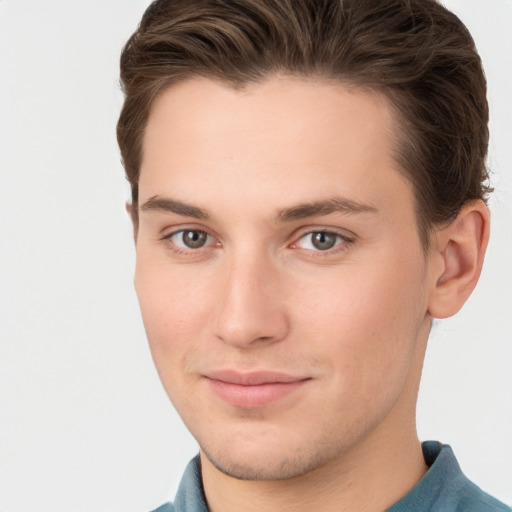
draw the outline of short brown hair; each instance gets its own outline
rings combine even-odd
[[[125,100],[116,130],[127,177],[131,185],[135,222],[137,214],[139,172],[143,156],[142,140],[152,104],[158,95],[174,83],[195,76],[210,78],[236,88],[261,81],[275,74],[288,74],[338,80],[342,83],[380,92],[387,96],[395,110],[397,123],[395,158],[414,188],[419,230],[424,247],[428,248],[430,228],[455,218],[465,202],[474,199],[486,199],[490,189],[487,185],[488,110],[485,75],[471,35],[459,19],[435,0],[156,0],[147,9],[138,28],[125,45],[121,58],[121,79]]]

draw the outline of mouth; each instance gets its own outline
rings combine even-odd
[[[300,377],[278,372],[263,371],[257,372],[243,373],[231,370],[222,370],[208,373],[205,377],[213,393],[226,403],[236,408],[249,409],[255,409],[264,407],[280,400],[302,387],[311,379],[307,377]]]

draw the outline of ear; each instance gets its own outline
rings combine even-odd
[[[126,211],[129,215],[131,219],[132,223],[134,240],[135,244],[137,243],[138,225],[138,216],[136,210],[136,206],[132,205],[134,203],[126,202],[125,207]]]
[[[431,251],[434,251],[434,272],[429,296],[428,309],[433,318],[447,318],[457,313],[469,297],[476,285],[480,275],[489,238],[490,222],[490,215],[487,207],[482,200],[474,200],[466,203],[454,221],[446,227],[442,228],[435,232]]]

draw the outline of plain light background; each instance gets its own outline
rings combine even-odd
[[[141,0],[0,0],[0,511],[5,512],[138,512],[148,511],[173,497],[184,467],[197,448],[167,400],[152,365],[133,287],[134,246],[124,203],[129,196],[115,140],[115,125],[122,100],[117,83],[119,50],[135,28],[148,2]],[[512,0],[452,0],[446,2],[470,28],[482,56],[488,79],[492,117],[490,159],[496,191],[492,200],[493,234],[481,283],[461,314],[435,326],[426,360],[418,413],[420,439],[437,439],[451,444],[466,474],[486,490],[512,505],[512,97]]]

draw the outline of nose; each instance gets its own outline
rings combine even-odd
[[[221,300],[218,305],[216,323],[216,336],[225,343],[238,348],[247,348],[277,342],[286,337],[289,329],[289,324],[285,301],[283,299],[284,291],[281,283],[279,270],[269,261],[263,257],[249,257],[245,255],[231,260],[227,265],[227,277],[222,284]]]

